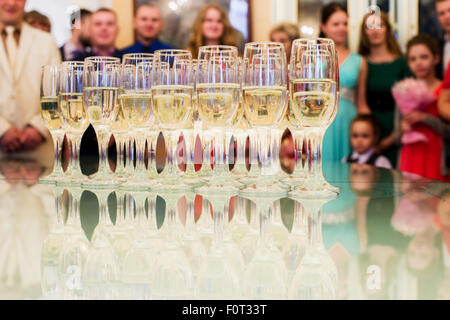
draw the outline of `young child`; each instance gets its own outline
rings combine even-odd
[[[424,81],[427,85],[430,91],[434,93],[436,100],[429,105],[424,111],[413,111],[404,115],[401,121],[401,126],[402,132],[407,132],[413,130],[420,132],[426,137],[427,141],[404,145],[401,150],[399,170],[419,175],[427,178],[439,180],[444,180],[442,172],[443,166],[443,144],[442,137],[446,137],[445,130],[447,126],[439,117],[437,102],[442,86],[435,74],[435,67],[439,62],[439,50],[437,42],[431,37],[427,35],[418,35],[409,40],[407,47],[407,56],[409,68],[417,79]]]
[[[363,114],[355,117],[352,122],[350,128],[350,140],[353,151],[349,156],[346,157],[341,161],[349,163],[366,164],[382,168],[391,169],[392,167],[389,161],[386,157],[376,154],[375,147],[379,141],[380,131],[375,119],[372,115]]]

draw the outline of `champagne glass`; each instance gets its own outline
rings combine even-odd
[[[98,172],[94,175],[90,176],[88,180],[83,182],[83,185],[96,187],[94,188],[110,187],[118,184],[114,175],[108,170],[109,166],[107,159],[107,152],[111,131],[111,124],[117,116],[119,109],[118,96],[120,85],[120,59],[109,57],[91,57],[85,59],[84,73],[83,78],[83,102],[88,119],[93,126],[97,135],[99,146],[100,159]]]
[[[233,188],[233,182],[229,170],[228,157],[229,141],[226,134],[227,128],[231,126],[238,113],[240,89],[239,73],[237,51],[235,46],[204,46],[199,49],[199,62],[197,66],[197,72],[196,76],[197,82],[196,86],[199,114],[210,138],[210,142],[206,145],[212,146],[214,151],[213,171],[213,175],[207,185],[201,188],[203,193],[220,192],[225,189]],[[207,159],[211,159],[211,156],[207,153]]]
[[[326,197],[330,195],[339,193],[339,188],[332,186],[325,180],[322,170],[322,144],[324,134],[336,116],[338,104],[339,86],[339,72],[336,52],[333,40],[317,38],[311,40],[299,39],[294,41],[292,50],[290,68],[290,93],[291,105],[294,116],[304,128],[307,155],[306,178],[302,185],[295,187],[291,193],[308,194],[315,197]]]
[[[184,148],[183,153],[185,160],[186,167],[183,176],[183,182],[190,187],[197,187],[203,184],[203,180],[201,174],[197,173],[196,165],[202,165],[201,161],[196,160],[196,154],[195,152],[198,139],[202,136],[202,122],[198,110],[198,103],[196,85],[196,81],[194,81],[194,91],[192,105],[192,112],[183,131]],[[198,59],[192,59],[193,71],[193,79],[196,79],[196,73],[198,65]]]
[[[116,145],[117,158],[115,172],[114,170],[115,177],[118,181],[122,182],[126,182],[129,177],[131,176],[126,169],[125,165],[126,159],[125,151],[128,140],[129,142],[130,130],[131,130],[130,126],[125,118],[121,109],[120,108],[117,114],[111,125],[111,132],[114,137]]]
[[[145,155],[146,141],[150,147],[156,142],[156,135],[153,134],[147,135],[148,130],[154,130],[155,120],[152,108],[151,81],[151,71],[153,59],[153,54],[128,54],[123,56],[123,63],[121,75],[121,93],[119,96],[121,110],[127,122],[132,127],[135,138],[137,159],[136,157],[136,164],[135,173],[129,181],[121,186],[121,188],[128,189],[145,189],[152,185],[154,181],[149,180],[146,174],[145,161]]]
[[[52,173],[43,179],[39,179],[39,183],[51,184],[64,179],[64,172],[62,167],[61,158],[62,145],[65,133],[64,130],[65,128],[60,106],[58,103],[59,83],[59,77],[60,65],[46,65],[42,67],[40,100],[41,106],[41,116],[46,126],[49,130],[53,140],[54,150],[54,165]]]
[[[167,154],[167,163],[161,175],[159,190],[178,190],[183,187],[183,183],[179,180],[178,169],[178,158],[177,147],[181,129],[184,128],[192,111],[192,102],[194,83],[192,75],[192,56],[190,52],[186,50],[159,50],[155,52],[151,75],[152,86],[153,110],[164,136]]]
[[[338,287],[337,266],[323,247],[321,214],[322,206],[327,202],[333,200],[336,196],[331,195],[327,198],[310,198],[305,195],[301,200],[301,202],[306,211],[308,219],[308,246],[292,281],[289,288],[288,299],[315,300],[321,299],[332,300],[336,299],[336,294]]]
[[[275,157],[271,152],[273,135],[272,130],[278,127],[285,113],[288,99],[287,80],[286,53],[283,45],[278,43],[268,42],[256,42],[246,44],[244,53],[243,76],[243,100],[245,112],[248,120],[252,127],[256,129],[257,137],[256,147],[261,168],[258,180],[253,185],[247,186],[244,190],[245,193],[259,193],[262,191],[282,195],[286,193],[286,186],[273,180],[273,170],[271,157]],[[251,163],[253,166],[257,163]]]
[[[66,176],[65,183],[80,183],[85,180],[85,176],[81,172],[80,163],[79,165],[80,146],[82,135],[89,125],[83,104],[83,82],[84,62],[69,61],[62,63],[59,84],[59,103],[63,117],[67,126],[67,130],[66,135],[70,145],[70,153],[71,155],[69,165],[66,171]]]

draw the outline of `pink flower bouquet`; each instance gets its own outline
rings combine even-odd
[[[406,114],[412,111],[423,111],[433,102],[435,98],[432,92],[428,88],[425,82],[418,79],[408,78],[397,83],[393,86],[392,91],[393,96],[402,114]],[[427,138],[422,133],[412,130],[412,131],[404,133],[401,140],[403,144],[410,144],[420,142],[427,142]]]

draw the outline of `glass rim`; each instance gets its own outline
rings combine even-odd
[[[303,38],[298,38],[300,39],[295,39],[292,43],[292,47],[294,47],[294,45],[300,45],[304,46],[309,45],[321,46],[328,45],[335,45],[335,43],[332,39],[326,38],[313,38],[309,39]]]
[[[269,41],[254,41],[245,44],[245,48],[250,47],[248,48],[253,48],[262,45],[268,45],[273,47],[274,48],[285,48],[283,44],[279,42]]]
[[[191,51],[183,49],[162,49],[160,50],[156,50],[154,54],[154,57],[164,55],[178,56],[189,55],[192,57],[192,55]]]
[[[202,46],[198,48],[199,52],[202,51],[211,51],[219,49],[219,51],[225,52],[228,51],[238,51],[238,49],[236,46],[226,45],[212,45],[208,46]]]
[[[93,57],[88,57],[84,59],[84,62],[116,62],[120,64],[120,58],[107,56],[91,56]]]

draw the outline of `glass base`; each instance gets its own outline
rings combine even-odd
[[[323,179],[319,179],[319,181],[310,181],[313,179],[304,180],[302,184],[294,186],[289,193],[290,197],[299,199],[306,198],[314,198],[325,199],[332,198],[338,196],[340,192],[340,188],[332,185]]]
[[[59,174],[55,174],[53,173],[49,175],[38,179],[38,183],[41,184],[49,184],[49,185],[64,181],[64,173]]]
[[[195,188],[195,192],[199,194],[219,194],[238,193],[239,191],[239,187],[234,186],[234,185],[220,181],[214,182],[216,181],[212,180],[210,182],[206,184],[201,187]]]
[[[61,186],[65,186],[80,185],[88,179],[88,177],[80,173],[78,174],[70,174],[63,177],[65,178],[61,181],[57,181],[57,184]]]
[[[94,187],[98,189],[106,189],[119,186],[120,183],[117,181],[115,176],[113,173],[109,173],[98,175],[97,173],[90,176],[82,182],[82,186],[89,187]]]
[[[266,196],[269,195],[282,197],[286,195],[290,190],[289,186],[283,184],[279,182],[272,179],[266,178],[260,178],[257,182],[248,185],[240,190],[239,194],[245,197],[258,195],[262,196],[262,195]]]
[[[148,190],[153,187],[158,183],[154,180],[143,178],[134,179],[131,177],[125,181],[121,181],[120,186],[121,191],[122,190],[131,191],[137,190],[135,191]]]

